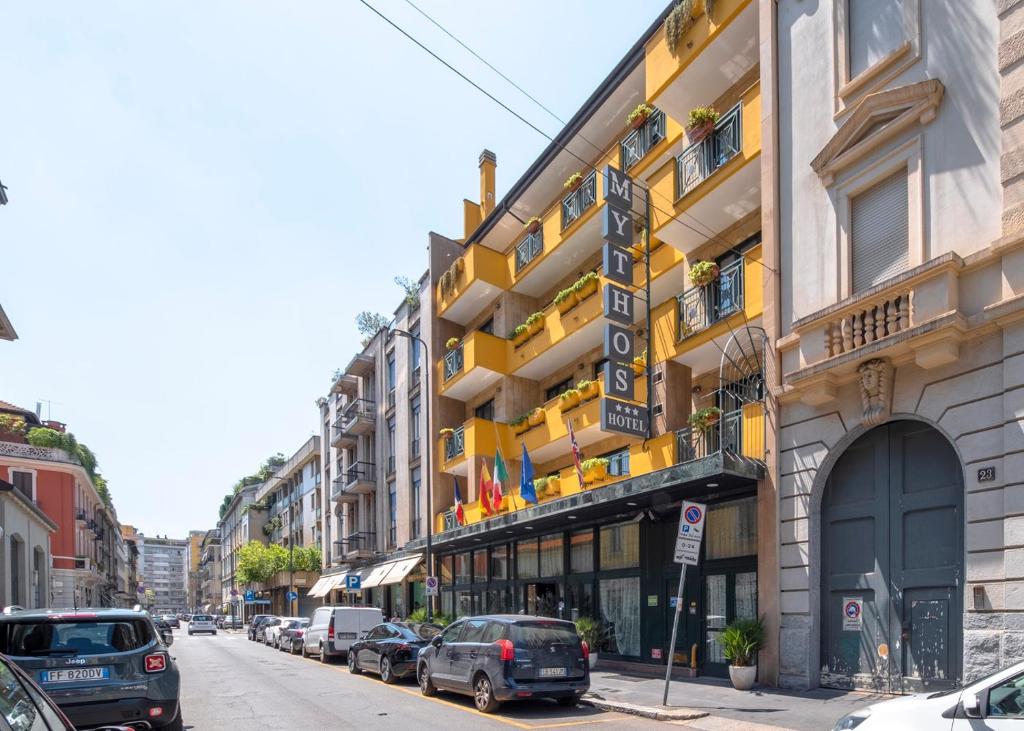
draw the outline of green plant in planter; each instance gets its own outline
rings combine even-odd
[[[560,291],[554,296],[553,300],[554,304],[558,305],[566,300],[574,294],[575,290],[571,287]]]
[[[577,633],[582,641],[586,642],[591,652],[596,652],[603,636],[602,627],[600,621],[591,617],[584,616],[575,620]]]
[[[583,182],[583,174],[580,172],[575,172],[564,182],[563,187],[567,190],[572,190],[578,187]]]
[[[446,342],[446,347],[450,350],[455,350],[458,346],[460,342],[459,338],[451,337]]]
[[[580,395],[579,389],[575,388],[569,388],[560,394],[560,399],[563,401],[569,401],[573,399],[578,399]]]
[[[645,103],[640,103],[636,108],[627,115],[627,124],[633,125],[632,124],[641,122],[647,119],[653,112],[653,108]]]
[[[689,270],[689,279],[694,287],[705,286],[718,278],[720,271],[718,266],[715,262],[705,260],[696,262]]]
[[[582,461],[581,466],[584,472],[602,467],[607,468],[610,463],[609,458],[598,457],[587,459]]]
[[[764,637],[764,627],[761,619],[737,619],[726,627],[721,633],[718,640],[722,648],[724,656],[734,667],[745,667],[755,664],[757,652],[763,647]]]
[[[595,272],[588,272],[588,273],[579,278],[573,285],[573,290],[579,295],[580,295],[596,288],[599,278],[598,274]]]
[[[541,218],[536,216],[532,216],[526,223],[524,227],[529,233],[534,233],[541,228],[543,222]]]
[[[524,324],[520,324],[513,329],[509,334],[508,339],[514,339],[520,336],[527,331],[527,326]]]
[[[443,428],[439,430],[439,436],[445,439],[451,438],[454,434],[454,429],[450,428]]]
[[[722,115],[712,107],[708,106],[699,106],[689,111],[687,123],[688,127],[695,128],[710,124],[715,125]]]
[[[688,418],[688,422],[693,429],[701,431],[705,431],[718,422],[722,414],[722,410],[714,405],[697,411],[691,414]]]
[[[672,9],[664,22],[666,42],[671,53],[675,54],[680,40],[684,37],[696,21],[693,16],[696,3],[696,0],[680,0]]]
[[[551,477],[541,477],[533,480],[533,485],[535,492],[539,495],[544,492],[551,480]]]
[[[542,321],[544,317],[543,312],[535,312],[528,316],[525,322],[525,324],[528,328]]]

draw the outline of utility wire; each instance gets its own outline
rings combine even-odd
[[[452,65],[378,10],[366,0],[359,0],[362,4],[404,36],[447,68],[536,132],[603,178],[606,176],[592,164],[545,132]],[[439,23],[410,2],[405,0],[455,41],[559,121],[562,120],[480,56],[447,30]],[[676,214],[659,208],[651,202],[651,207],[678,223],[709,242],[717,242],[728,250],[746,259],[746,255],[722,239],[714,231],[710,235],[681,220]],[[778,273],[769,267],[761,260],[751,259],[764,268],[776,274]],[[603,154],[603,150],[580,134],[579,137]],[[710,232],[709,227],[691,214],[687,215]],[[650,194],[651,188],[645,188]]]

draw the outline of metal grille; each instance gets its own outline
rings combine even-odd
[[[579,188],[563,198],[562,205],[562,230],[566,228],[582,216],[584,212],[596,203],[596,171],[592,171],[584,180]]]
[[[620,142],[620,156],[624,170],[628,170],[643,159],[652,148],[666,138],[666,115],[661,110],[655,109],[646,121],[644,125],[633,131]]]
[[[718,279],[707,285],[690,289],[677,296],[680,330],[678,336],[680,341],[741,310],[743,306],[744,274],[744,263],[741,259],[721,269]]]
[[[742,145],[742,106],[738,103],[734,108],[720,118],[713,131],[704,139],[691,145],[677,157],[677,197],[682,197],[739,153]]]
[[[361,480],[374,482],[375,463],[365,462],[359,461],[350,466],[346,472],[346,484],[350,484]]]
[[[464,366],[464,353],[463,344],[459,343],[458,347],[446,353],[444,357],[444,377],[445,381],[449,380],[462,371]]]
[[[528,233],[524,239],[516,246],[516,252],[515,261],[517,273],[523,269],[528,265],[543,252],[543,230],[541,229],[534,233]]]
[[[455,432],[445,441],[445,460],[447,461],[463,454],[465,447],[465,442],[464,427],[461,426],[453,430]]]
[[[722,415],[718,423],[706,430],[694,430],[691,426],[676,431],[677,447],[677,463],[685,463],[704,458],[722,451],[737,454],[741,453],[742,439],[742,411],[736,410]]]

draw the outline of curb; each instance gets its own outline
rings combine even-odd
[[[609,701],[584,694],[580,699],[581,704],[588,705],[602,710],[613,711],[642,717],[660,721],[679,721],[699,719],[709,716],[708,712],[685,708],[667,709],[669,708],[645,706],[622,702]]]

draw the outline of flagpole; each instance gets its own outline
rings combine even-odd
[[[494,427],[497,450],[499,454],[501,454],[500,441],[500,436],[498,431],[496,422],[492,422],[492,426]],[[514,494],[510,483],[509,488],[509,495],[512,502],[515,510],[519,510],[519,509],[514,498]]]

